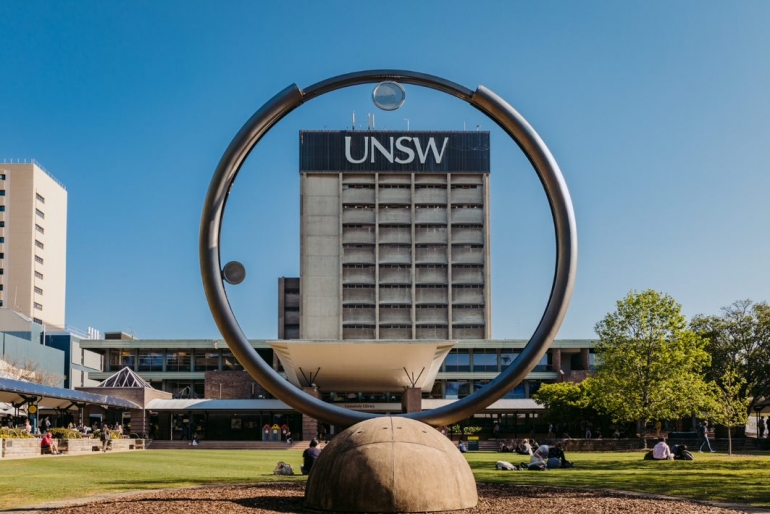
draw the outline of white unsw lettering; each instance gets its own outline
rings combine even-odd
[[[364,145],[363,156],[358,159],[353,158],[351,151],[351,136],[345,136],[345,156],[347,161],[354,164],[359,164],[365,162],[370,158],[370,162],[374,164],[376,152],[380,154],[390,163],[407,164],[413,162],[417,156],[420,163],[425,164],[429,154],[432,153],[436,164],[440,164],[447,146],[449,137],[445,137],[440,152],[438,148],[434,137],[429,138],[424,150],[418,137],[401,136],[394,141],[394,137],[389,137],[389,144],[387,148],[374,137],[364,136]],[[408,145],[411,141],[415,147],[417,152]],[[396,150],[402,153],[404,157],[396,155]]]

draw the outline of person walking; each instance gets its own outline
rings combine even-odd
[[[707,447],[708,451],[713,453],[715,451],[711,448],[708,433],[708,420],[703,420],[702,424],[697,428],[699,441],[699,452],[702,452],[704,444]]]

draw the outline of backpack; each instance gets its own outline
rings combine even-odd
[[[289,476],[294,475],[294,471],[290,464],[281,461],[277,463],[276,467],[273,472],[274,475],[284,475]]]

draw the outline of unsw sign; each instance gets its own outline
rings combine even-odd
[[[413,131],[402,132],[382,131],[301,131],[300,136],[300,172],[444,172],[489,173],[489,132],[421,132]]]

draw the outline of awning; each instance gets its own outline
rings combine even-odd
[[[338,341],[281,340],[268,342],[282,362],[288,381],[299,388],[315,384],[324,392],[399,392],[408,387],[415,387],[429,393],[442,363],[456,341],[436,340],[374,340],[356,341],[352,340]]]
[[[0,401],[14,405],[21,405],[33,403],[37,404],[39,408],[58,409],[77,409],[78,405],[87,404],[126,409],[141,409],[141,407],[130,401],[125,399],[44,385],[22,381],[0,378]]]

